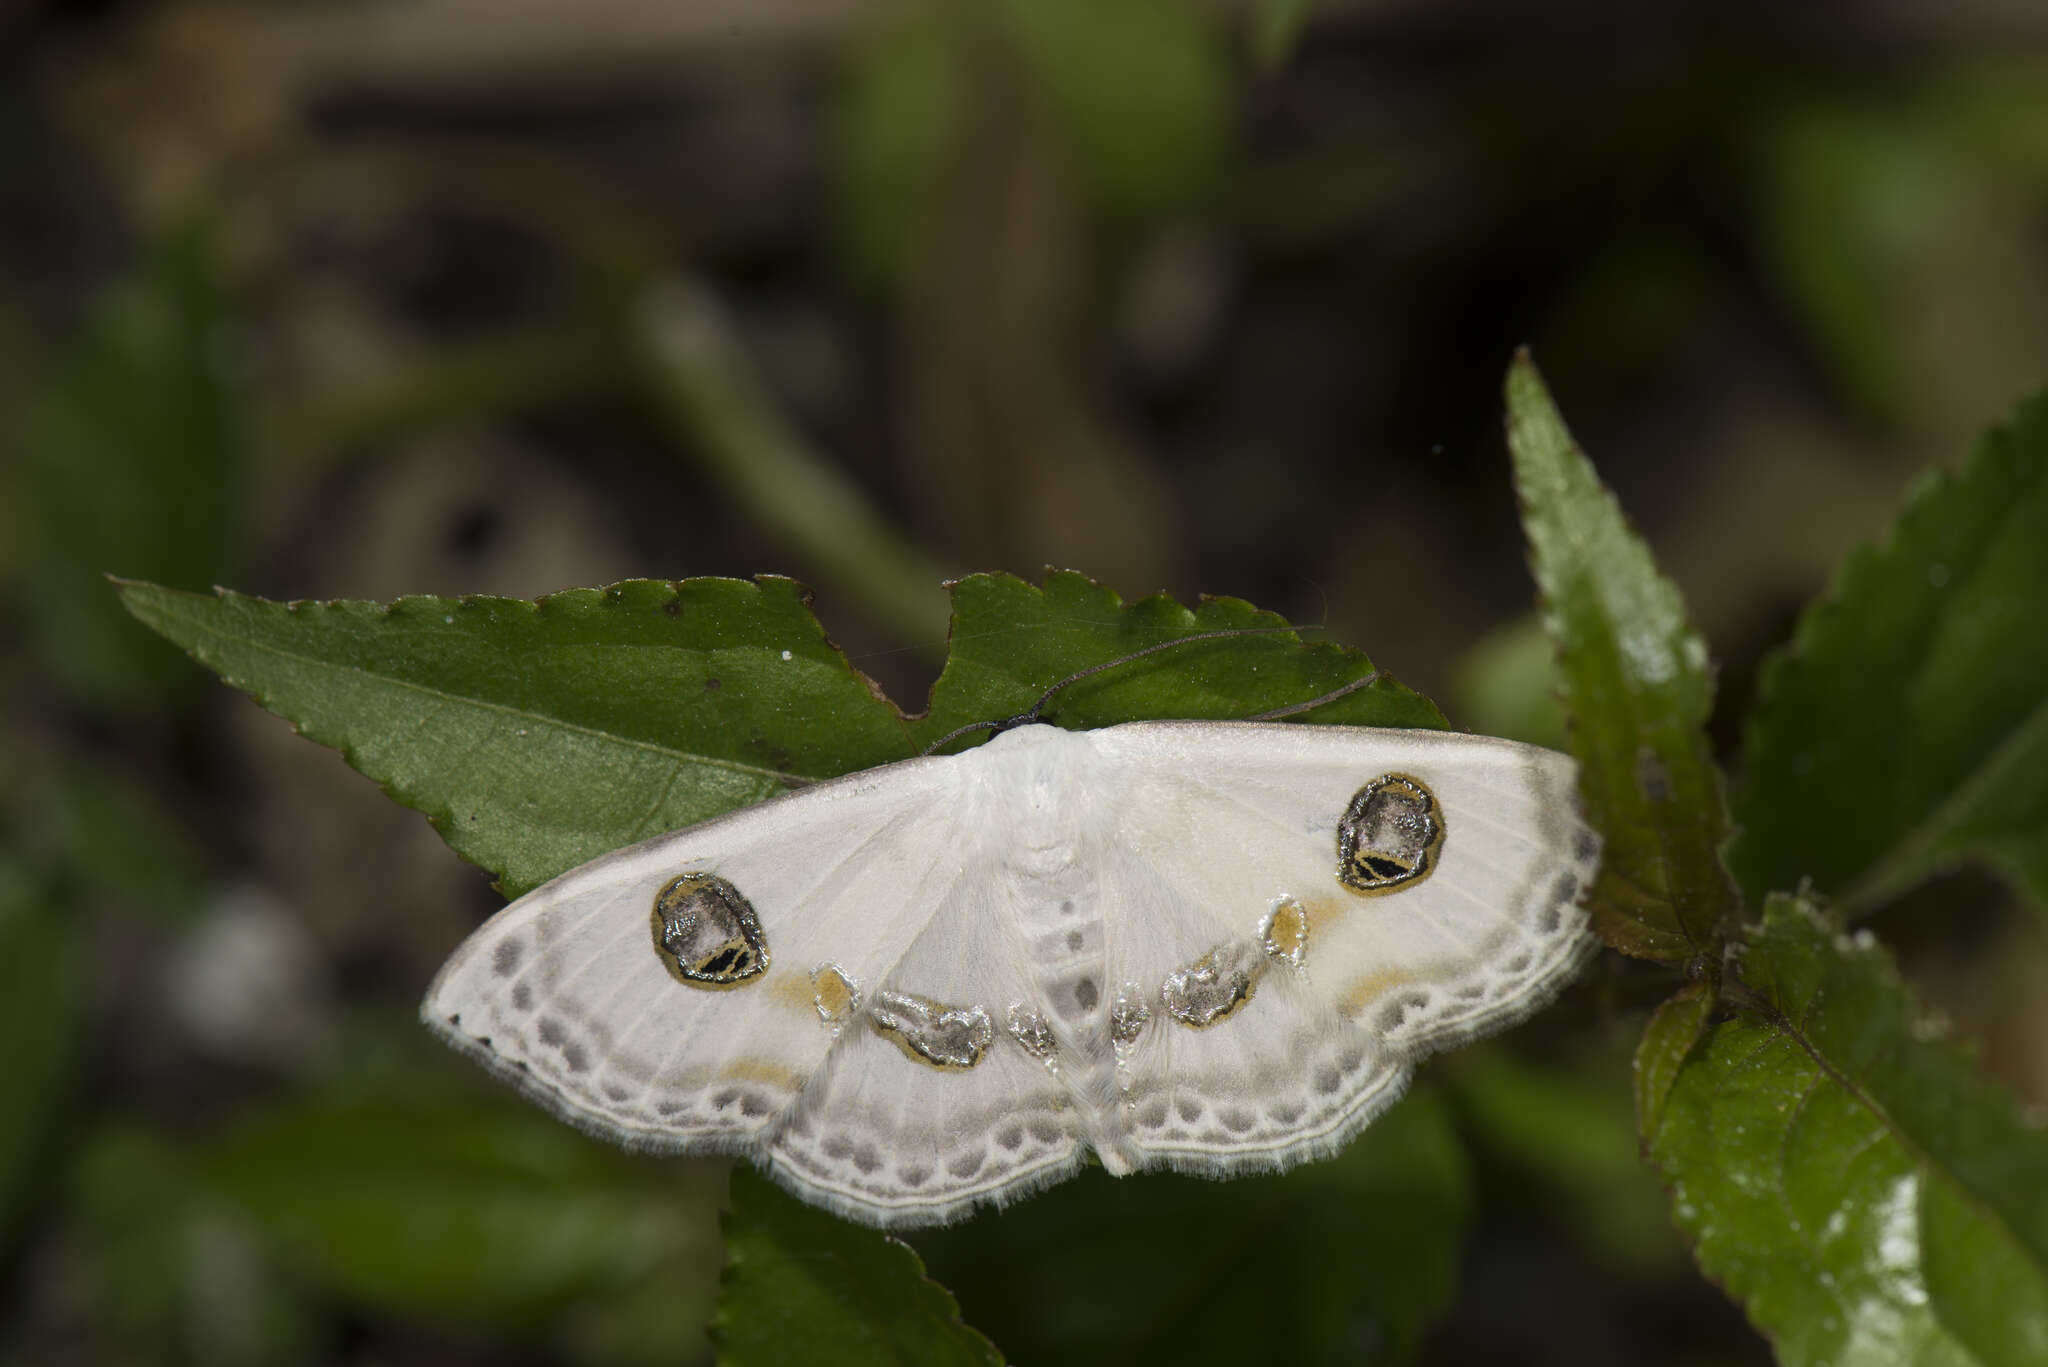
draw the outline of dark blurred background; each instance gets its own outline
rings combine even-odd
[[[1919,471],[1960,461],[1974,433],[2048,376],[2048,13],[2034,0],[1842,0],[1828,4],[1333,0],[278,0],[0,0],[0,493],[4,715],[0,763],[0,1362],[699,1362],[718,1264],[719,1166],[617,1160],[474,1080],[411,1023],[438,961],[498,900],[414,815],[124,618],[102,573],[291,598],[542,592],[639,576],[793,574],[837,641],[910,709],[943,659],[948,574],[1075,567],[1127,594],[1240,595],[1359,645],[1469,729],[1556,740],[1500,431],[1499,379],[1515,346],[1532,345],[1570,421],[1688,601],[1723,666],[1717,744],[1732,752],[1758,664],[1849,546],[1880,533]],[[1629,1133],[1626,1050],[1664,983],[1608,963],[1535,1030],[1438,1068],[1431,1095],[1458,1132],[1470,1223],[1450,1314],[1420,1344],[1426,1362],[1759,1362],[1767,1351],[1690,1268]],[[1914,977],[2026,1097],[2048,1103],[2048,951],[1997,886],[1960,878],[1886,919]],[[1027,1361],[1132,1337],[1112,1306],[1076,1315],[1046,1273],[1062,1257],[1056,1193],[1036,1235],[1003,1223],[919,1241],[980,1323]],[[1151,1346],[1197,1344],[1229,1286],[1163,1292]],[[1361,1361],[1402,1345],[1338,1334],[1317,1355]]]

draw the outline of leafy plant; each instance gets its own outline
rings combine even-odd
[[[1701,1269],[1734,1296],[1787,1363],[2048,1361],[2048,1141],[1930,1024],[1867,931],[1846,932],[1821,892],[1858,914],[1962,859],[1987,858],[2040,900],[2048,823],[2048,396],[2025,405],[1957,474],[1920,490],[1888,545],[1854,556],[1765,680],[1746,743],[1731,873],[1721,856],[1734,828],[1705,735],[1713,681],[1705,646],[1522,357],[1508,375],[1509,442],[1585,806],[1607,842],[1591,904],[1600,935],[1670,993],[1643,1030],[1633,1070],[1637,1132]],[[873,692],[830,643],[789,580],[634,582],[529,601],[482,598],[286,604],[123,583],[129,611],[430,817],[450,844],[516,894],[603,851],[816,780],[905,757],[964,722],[1012,716],[1055,680],[1144,646],[1210,629],[1285,626],[1237,599],[1122,601],[1079,574],[1054,573],[1041,588],[998,574],[955,583],[951,653],[925,713],[909,717]],[[1424,1087],[1336,1161],[1185,1195],[1188,1179],[1082,1180],[921,1244],[934,1263],[974,1280],[993,1260],[1003,1295],[967,1300],[969,1315],[1005,1345],[1143,1361],[1189,1338],[1276,1358],[1401,1358],[1449,1301],[1472,1196],[1456,1116],[1525,1151],[1559,1147],[1586,1108],[1547,1109],[1499,1057]],[[492,1218],[462,1227],[523,1278],[509,1306],[496,1276],[458,1277],[462,1313],[487,1317],[590,1295],[602,1280],[689,1261],[690,1227],[635,1209],[633,1163],[584,1161],[521,1118],[501,1132],[463,1110],[407,1152],[349,1111],[276,1118],[239,1136],[218,1184],[248,1215],[354,1297],[400,1306],[449,1276],[446,1245],[424,1237],[363,1259],[364,1223],[403,1221],[404,1208],[337,1197],[378,1163],[402,1173],[399,1192],[472,1183]],[[806,1208],[748,1174],[733,1183],[727,1277],[712,1331],[730,1361],[987,1362],[997,1355],[901,1244]],[[1321,695],[1372,670],[1363,654],[1278,632],[1199,642],[1061,692],[1051,720],[1076,728],[1147,717],[1235,718]],[[1442,727],[1435,706],[1385,676],[1313,715],[1316,723]],[[552,1182],[597,1193],[564,1240],[543,1191]],[[1613,1185],[1598,1158],[1557,1180]],[[591,1237],[590,1209],[618,1224],[620,1240]],[[1210,1303],[1257,1307],[1257,1316],[1206,1314]],[[660,1331],[631,1341],[660,1356]]]

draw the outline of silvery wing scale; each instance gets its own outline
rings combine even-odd
[[[1595,871],[1599,842],[1577,815],[1574,766],[1566,756],[1513,742],[1437,732],[1264,723],[1137,722],[1083,733],[1025,724],[961,754],[911,759],[831,781],[595,859],[507,906],[461,944],[429,990],[422,1016],[436,1031],[572,1123],[637,1151],[747,1156],[805,1199],[882,1227],[942,1223],[1068,1177],[1093,1155],[1113,1174],[1165,1167],[1214,1175],[1278,1169],[1336,1151],[1399,1096],[1421,1057],[1519,1020],[1554,996],[1594,945],[1578,899]]]

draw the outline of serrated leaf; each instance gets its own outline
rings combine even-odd
[[[1742,958],[1742,979],[1759,1003],[1708,1029],[1679,1066],[1650,1139],[1650,1153],[1672,1186],[1676,1216],[1704,1270],[1738,1299],[1787,1364],[1979,1363],[2017,1366],[2048,1361],[2048,1137],[2021,1122],[2010,1097],[1980,1078],[1960,1051],[1934,1037],[1883,953],[1867,935],[1844,936],[1809,903],[1778,895]]]
[[[2048,393],[2022,404],[2009,422],[1988,432],[1959,476],[1932,476],[1918,488],[1885,544],[1852,553],[1827,596],[1806,612],[1792,647],[1768,665],[1747,738],[1746,781],[1735,808],[1741,829],[1728,857],[1753,895],[1808,879],[1859,911],[1964,858],[1988,857],[2012,874],[2048,908]]]
[[[846,1222],[800,1202],[742,1164],[733,1170],[732,1211],[726,1223],[727,1269],[712,1331],[722,1362],[733,1366],[827,1361],[842,1367],[896,1367],[900,1364],[1001,1364],[1002,1356],[988,1340],[962,1322],[952,1294],[926,1277],[918,1256],[902,1241]]]
[[[392,602],[273,603],[228,592],[208,597],[134,583],[120,586],[129,611],[317,741],[331,745],[400,801],[426,813],[456,852],[499,875],[507,895],[516,895],[605,851],[763,799],[790,786],[906,757],[913,752],[900,717],[846,663],[808,610],[805,592],[790,580],[697,579],[678,583],[633,580],[605,590],[571,590],[539,600],[414,597]]]
[[[36,396],[20,439],[31,620],[44,655],[72,693],[102,705],[134,704],[191,682],[175,655],[129,628],[105,595],[102,577],[110,571],[199,587],[229,578],[239,539],[246,438],[240,395],[230,366],[232,335],[208,233],[194,225],[171,234],[156,245],[136,275],[107,298]]]
[[[1039,1196],[954,1228],[918,1232],[913,1239],[935,1274],[956,1290],[969,1318],[1020,1361],[1103,1365],[1176,1361],[1374,1364],[1405,1361],[1453,1301],[1474,1199],[1468,1157],[1443,1096],[1424,1086],[1367,1128],[1342,1154],[1277,1175],[1246,1175],[1225,1182],[1168,1172],[1120,1180],[1094,1168]],[[1256,1312],[1204,1314],[1208,1307],[1257,1307]]]
[[[613,1296],[680,1259],[701,1264],[705,1288],[715,1259],[715,1169],[627,1158],[525,1108],[409,1099],[310,1104],[278,1110],[247,1125],[207,1156],[204,1178],[310,1269],[351,1299],[388,1311],[511,1326],[539,1324],[583,1295]]]
[[[1589,902],[1596,928],[1609,945],[1640,957],[1675,962],[1709,954],[1738,910],[1737,896],[1718,854],[1728,832],[1720,782],[1703,729],[1711,706],[1712,684],[1704,644],[1690,626],[1676,588],[1662,576],[1563,423],[1532,361],[1523,353],[1512,365],[1507,380],[1508,436],[1545,626],[1556,646],[1573,753],[1581,764],[1580,789],[1590,821],[1603,835],[1602,868]]]
[[[1045,719],[1073,730],[1143,719],[1236,720],[1328,694],[1373,671],[1364,652],[1324,643],[1303,645],[1280,617],[1233,598],[1206,598],[1192,611],[1161,594],[1126,605],[1115,593],[1077,572],[1055,571],[1042,588],[1005,574],[977,574],[954,582],[954,626],[947,663],[933,690],[929,713],[912,724],[919,748],[965,724],[1012,717],[1031,707],[1048,687],[1078,672],[1155,645],[1201,632],[1250,629],[1262,634],[1198,641],[1121,665],[1062,689],[1046,707]],[[1300,717],[1303,722],[1443,729],[1447,724],[1431,702],[1387,676]]]
[[[909,723],[844,661],[809,611],[803,589],[788,580],[629,581],[605,590],[571,590],[537,601],[483,598],[280,604],[232,593],[197,595],[132,583],[120,587],[130,611],[314,739],[333,746],[399,800],[426,813],[456,852],[497,874],[512,896],[606,851],[764,799],[790,786],[905,758],[961,723],[1011,718],[1068,674],[1193,631],[1253,626],[1273,634],[1198,642],[1108,671],[1062,692],[1047,719],[1073,728],[1148,717],[1238,718],[1323,695],[1371,671],[1361,652],[1297,642],[1280,619],[1232,599],[1209,600],[1193,613],[1160,596],[1128,606],[1080,574],[1053,574],[1044,590],[1002,575],[976,575],[955,583],[954,648],[929,715]],[[1305,716],[1319,722],[1441,727],[1433,704],[1386,678]]]

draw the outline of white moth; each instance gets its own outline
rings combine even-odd
[[[422,1020],[574,1125],[639,1151],[752,1157],[801,1197],[878,1227],[934,1225],[1069,1177],[1092,1154],[1115,1174],[1162,1166],[1223,1177],[1331,1155],[1397,1098],[1422,1055],[1520,1020],[1560,989],[1594,946],[1578,899],[1596,867],[1598,840],[1578,817],[1572,760],[1534,746],[1454,734],[1237,721],[1137,721],[1091,733],[1021,725],[964,754],[915,758],[821,784],[594,859],[504,908],[457,949],[426,995]]]
[[[1595,870],[1599,842],[1578,817],[1570,759],[1515,742],[1438,732],[1260,723],[1138,722],[1082,733],[1022,724],[963,754],[913,759],[840,778],[601,857],[516,900],[467,939],[439,974],[422,1007],[427,1025],[572,1123],[635,1150],[746,1155],[803,1198],[876,1226],[938,1224],[1068,1177],[1093,1155],[1114,1174],[1163,1167],[1214,1175],[1276,1169],[1335,1152],[1396,1099],[1425,1054],[1510,1024],[1550,999],[1593,947],[1579,898]]]

